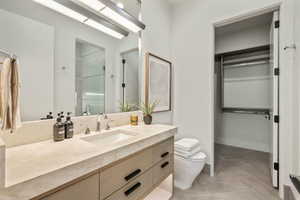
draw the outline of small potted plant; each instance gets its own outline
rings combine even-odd
[[[154,110],[158,103],[159,102],[155,102],[151,103],[142,103],[140,107],[140,108],[143,113],[144,117],[143,116],[144,122],[146,125],[150,125],[152,122],[152,115]]]
[[[120,106],[119,107],[121,112],[129,112],[133,110],[133,106],[130,104],[125,102],[125,103],[120,102]]]

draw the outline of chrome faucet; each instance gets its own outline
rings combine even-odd
[[[103,114],[104,113],[100,113],[99,115],[98,113],[97,123],[96,132],[101,132],[101,117]]]
[[[107,115],[105,113],[104,117],[105,123],[105,130],[110,130],[111,127],[110,127],[109,123],[110,121]]]

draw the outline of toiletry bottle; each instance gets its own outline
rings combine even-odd
[[[51,113],[50,111],[46,118],[49,119],[53,119],[52,111]]]
[[[53,131],[53,135],[54,141],[58,142],[59,141],[63,141],[65,137],[65,130],[64,123],[62,123],[62,119],[58,116],[58,117],[55,124],[54,123]]]
[[[60,113],[60,116],[62,119],[63,120],[65,116],[64,117],[64,112],[62,110]]]
[[[133,126],[138,126],[138,115],[136,115],[132,114],[130,117],[130,124]]]
[[[72,121],[71,120],[70,112],[68,112],[67,115],[65,125],[64,123],[65,129],[65,138],[72,138],[74,134],[74,125]]]

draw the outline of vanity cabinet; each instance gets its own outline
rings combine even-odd
[[[154,164],[160,161],[168,156],[173,153],[174,144],[174,140],[170,139],[165,141],[164,141],[158,144],[153,147],[153,164]]]
[[[152,148],[150,148],[131,156],[125,160],[117,163],[103,170],[101,170],[100,177],[100,191],[101,191],[100,195],[100,199],[104,199],[114,192],[118,190],[137,177],[142,174],[148,169],[152,166]]]
[[[120,190],[116,192],[106,199],[107,200],[139,200],[146,195],[149,190],[151,190],[152,186],[153,171],[151,170],[148,171],[130,183]]]
[[[162,142],[113,163],[98,170],[92,175],[85,178],[80,178],[79,181],[66,187],[62,187],[53,193],[45,194],[43,198],[36,198],[39,200],[115,200],[141,200],[154,190],[155,188],[171,174],[173,173],[174,160],[173,151],[174,138],[170,138]]]
[[[171,156],[173,154],[169,155],[153,167],[153,184],[156,185],[157,185],[170,175],[172,173],[173,167],[174,166],[173,163],[174,162]]]
[[[43,198],[40,200],[82,200],[86,199],[87,200],[99,200],[99,175],[98,173],[94,175],[93,175],[82,180],[61,190],[57,192]]]

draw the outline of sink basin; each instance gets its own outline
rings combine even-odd
[[[116,131],[112,131],[89,136],[82,138],[81,139],[87,142],[97,145],[102,145],[113,144],[121,142],[129,139],[137,135],[137,133],[133,133],[125,130],[114,130]]]

